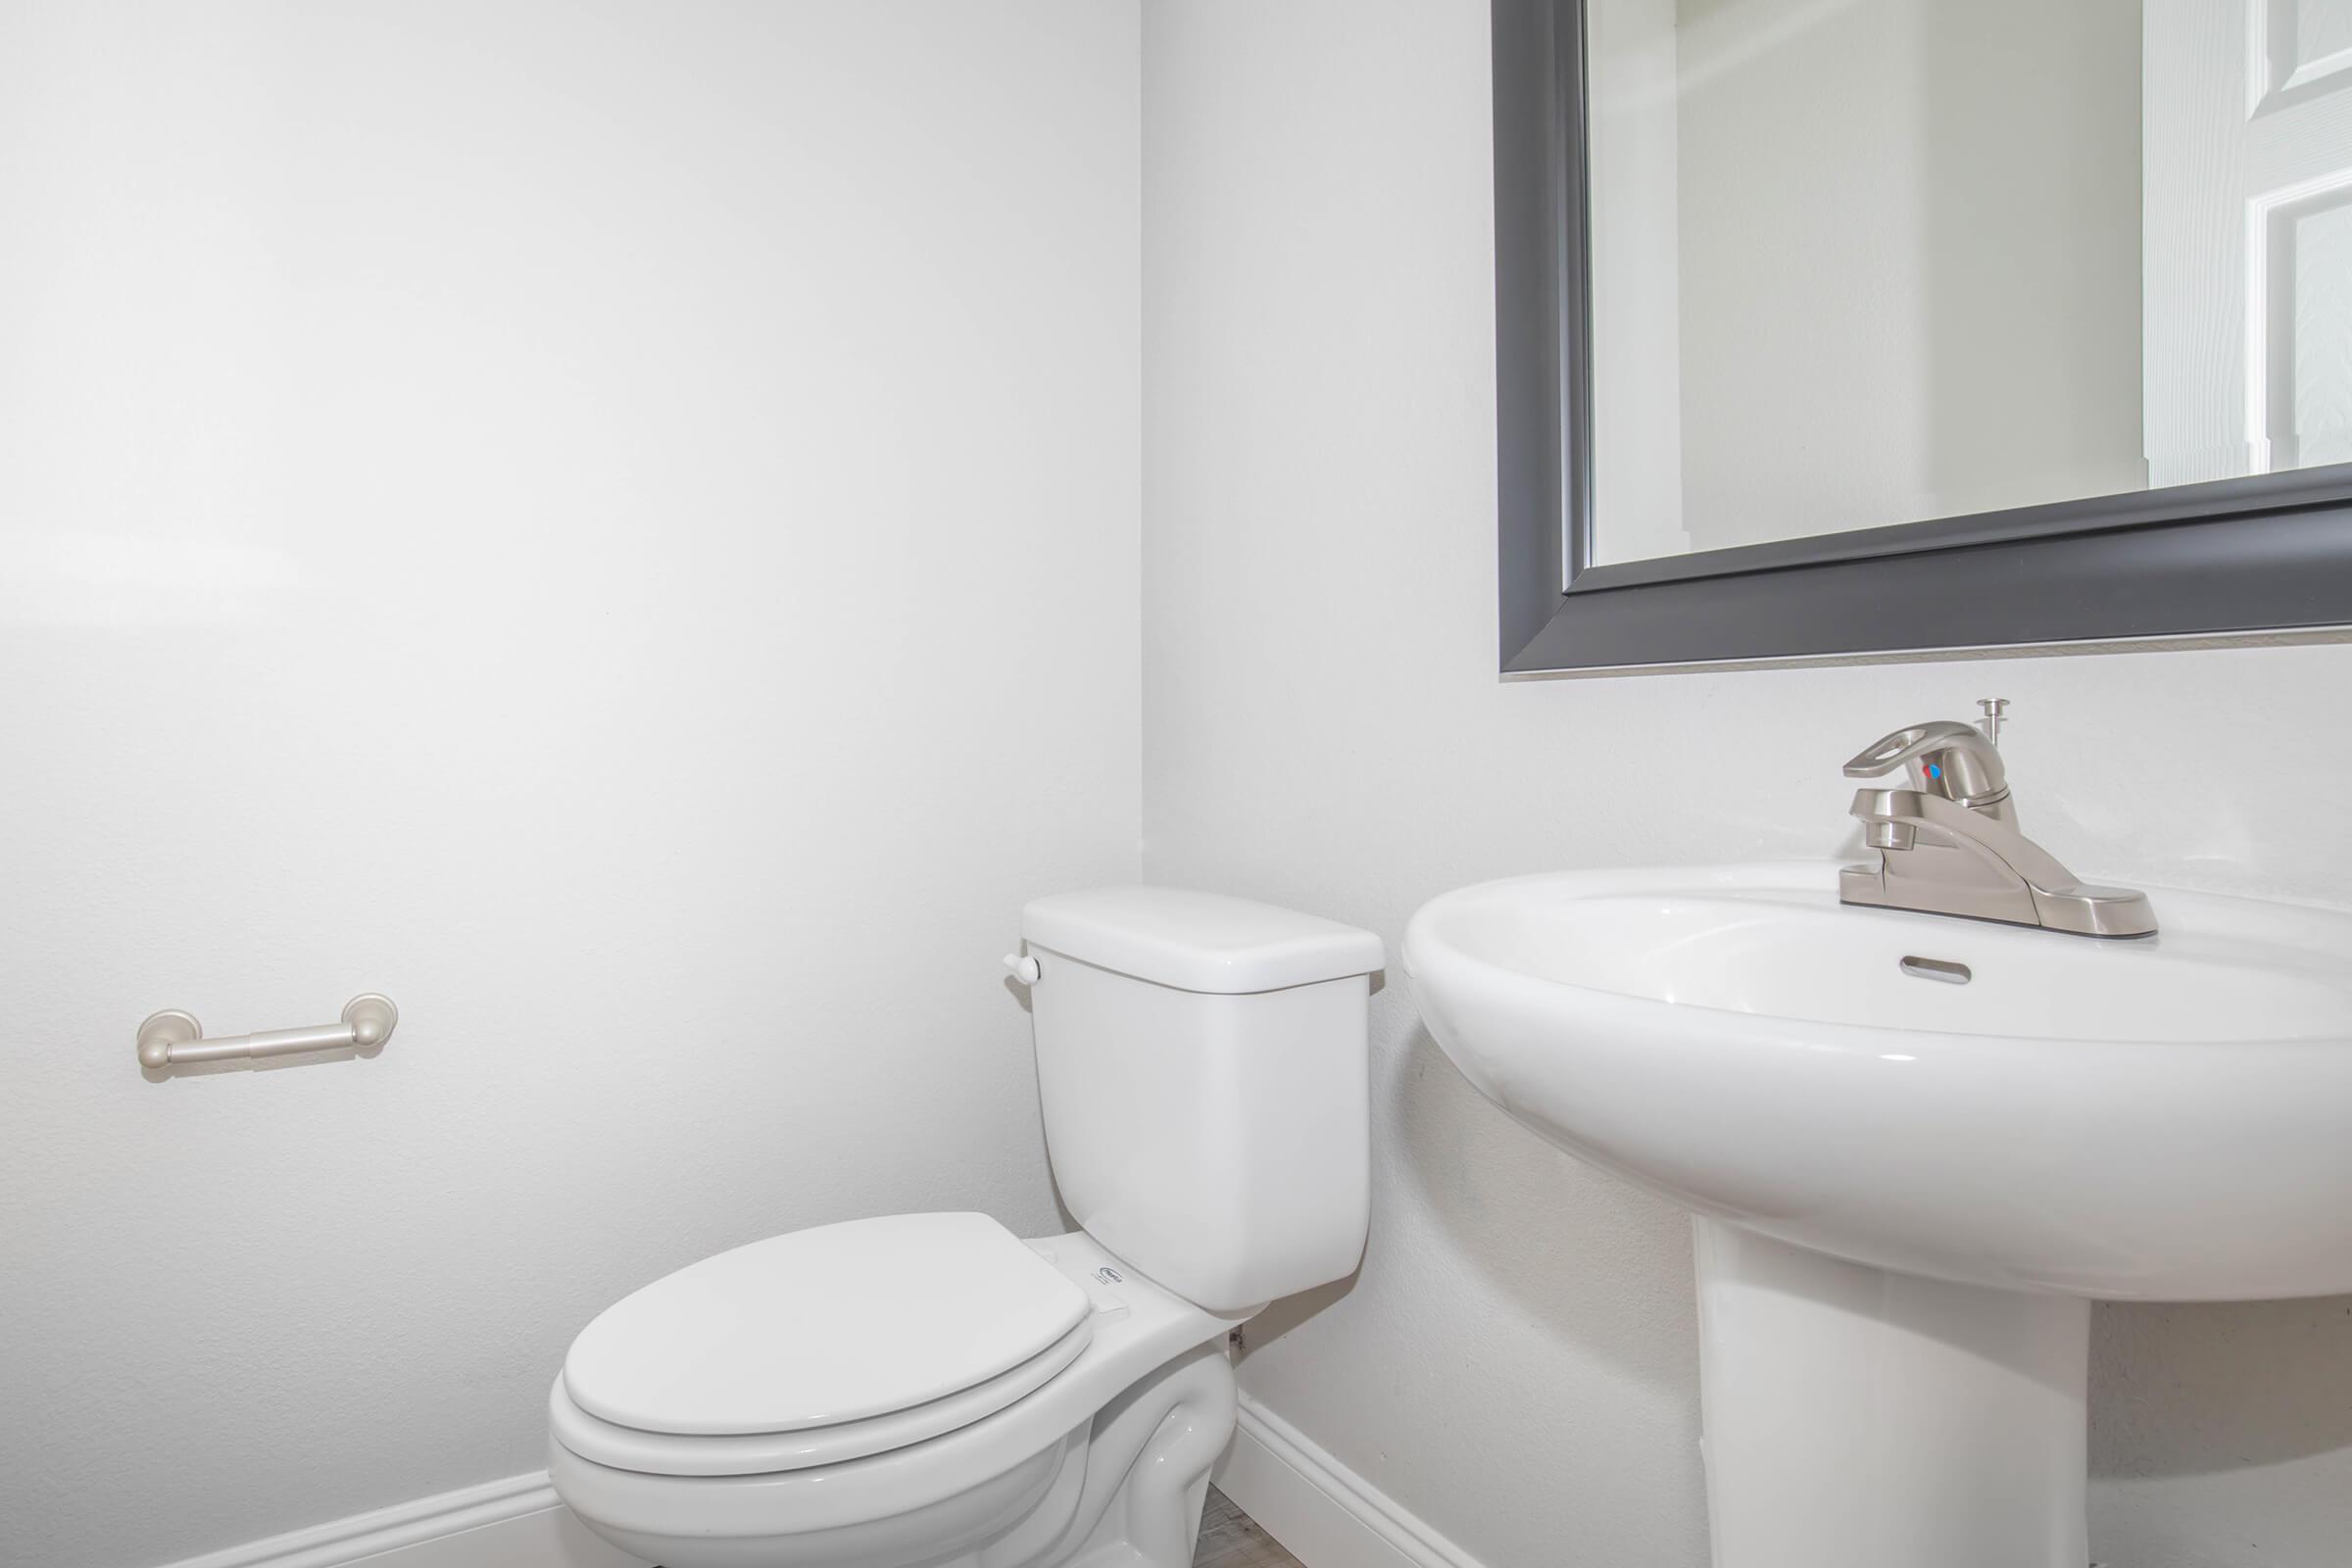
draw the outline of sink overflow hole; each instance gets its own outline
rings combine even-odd
[[[1916,956],[1906,956],[1899,960],[1899,967],[1903,973],[1919,978],[1956,985],[1965,985],[1973,979],[1973,973],[1969,966],[1960,962],[1935,959]]]

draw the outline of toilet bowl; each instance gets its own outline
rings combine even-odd
[[[880,1215],[775,1236],[692,1264],[622,1298],[579,1334],[549,1395],[550,1475],[558,1494],[594,1532],[662,1568],[1187,1568],[1210,1467],[1235,1424],[1227,1334],[1273,1298],[1345,1276],[1360,1253],[1368,1203],[1365,1004],[1381,946],[1369,933],[1260,905],[1173,889],[1127,888],[1037,901],[1023,914],[1049,1155],[1079,1232],[1024,1242],[989,1216],[963,1212]]]
[[[1026,1391],[975,1420],[903,1444],[891,1444],[893,1420],[911,1433],[933,1425],[952,1396],[886,1416],[767,1434],[662,1434],[608,1421],[582,1408],[561,1376],[550,1394],[551,1475],[560,1494],[590,1527],[624,1549],[669,1568],[766,1568],[770,1565],[967,1562],[992,1568],[1068,1561],[1092,1547],[1131,1546],[1147,1562],[1187,1560],[1205,1474],[1233,1428],[1233,1380],[1223,1344],[1237,1317],[1200,1310],[1127,1270],[1082,1233],[1022,1244],[983,1215],[914,1215],[827,1228],[837,1231],[939,1220],[978,1224],[1038,1259],[1083,1302],[1084,1317],[1053,1348],[1055,1360],[1074,1337],[1077,1351]],[[956,1296],[944,1290],[933,1301],[945,1321],[959,1310]],[[1103,1532],[1109,1501],[1123,1494],[1127,1505]],[[671,1424],[709,1422],[681,1412]],[[1127,1541],[1139,1528],[1158,1540]]]

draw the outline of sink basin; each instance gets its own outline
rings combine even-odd
[[[1693,1210],[1697,1223],[1702,1389],[1719,1568],[1847,1562],[2081,1566],[2086,1298],[2238,1299],[2352,1292],[2352,914],[2153,888],[2161,934],[2119,942],[1838,903],[1834,863],[1550,873],[1487,883],[1437,898],[1409,922],[1401,958],[1430,1031],[1482,1094],[1550,1142]]]
[[[1541,875],[1479,885],[1435,900],[1411,921],[1402,952],[1416,1001],[1437,1039],[1482,1092],[1546,1139],[1694,1209],[1842,1257],[1937,1278],[2103,1298],[2245,1298],[2352,1292],[2352,914],[2155,889],[2164,931],[2151,939],[2110,941],[1838,904],[1833,865],[1791,864]]]

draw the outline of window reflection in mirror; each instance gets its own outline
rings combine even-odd
[[[1619,562],[2352,461],[2352,0],[1587,0],[1594,560]]]

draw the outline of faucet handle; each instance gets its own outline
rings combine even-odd
[[[1844,764],[1843,773],[1852,778],[1878,777],[1907,764],[1913,789],[1971,807],[1992,806],[2008,797],[2004,764],[1988,736],[1970,724],[1937,720],[1897,730],[1876,741]]]

